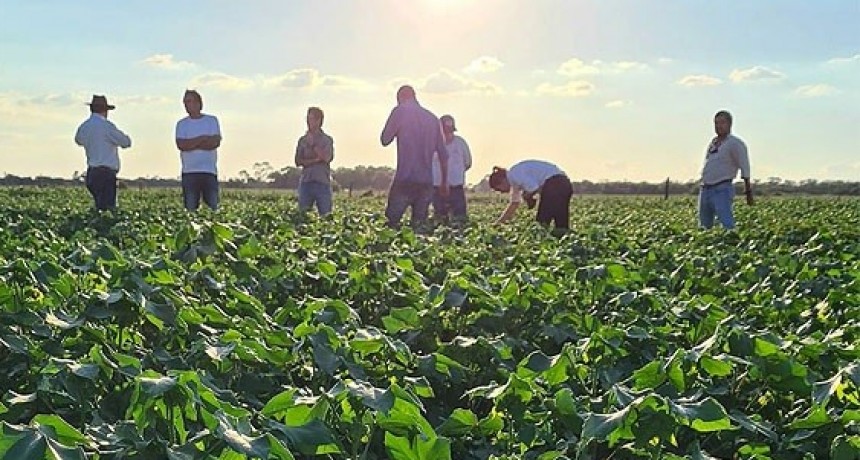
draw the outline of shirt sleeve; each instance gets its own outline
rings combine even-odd
[[[184,132],[182,120],[181,120],[177,122],[175,130],[175,138],[178,139],[184,139],[188,138],[186,137]]]
[[[220,128],[220,124],[217,118],[217,117],[212,116],[214,131],[215,132],[211,135],[215,135],[221,137],[222,137],[221,131]]]
[[[325,138],[327,142],[324,148],[324,153],[323,157],[327,163],[331,163],[334,157],[334,153],[333,138],[330,136],[326,135]]]
[[[464,170],[469,170],[472,165],[472,158],[469,146],[465,141],[461,139],[461,141],[463,148]]]
[[[119,146],[123,148],[129,148],[131,145],[131,141],[130,137],[116,127],[113,123],[109,123],[108,130],[108,135],[112,142]]]
[[[397,134],[398,130],[398,118],[397,108],[394,108],[390,114],[386,122],[380,137],[381,144],[385,146],[389,145]]]
[[[751,176],[750,165],[747,148],[745,144],[742,141],[738,140],[733,151],[733,157],[741,172],[741,177],[748,180]]]
[[[80,146],[84,146],[83,125],[81,125],[77,128],[74,139],[76,144]]]
[[[302,155],[302,141],[304,137],[305,136],[301,136],[297,142],[297,143],[295,151],[295,157],[294,159],[296,166],[301,166],[300,162]]]

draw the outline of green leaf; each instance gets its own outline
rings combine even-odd
[[[29,430],[12,445],[2,458],[2,460],[44,460],[47,448],[47,443],[46,439],[42,434],[35,430]]]
[[[376,388],[366,382],[358,382],[350,381],[346,383],[346,387],[351,395],[360,398],[363,404],[370,408],[381,412],[386,413],[393,407],[395,399],[391,391]]]
[[[436,430],[439,435],[448,436],[462,436],[469,433],[473,430],[477,428],[479,422],[477,417],[471,410],[458,408],[454,410],[447,420],[440,425]]]
[[[813,400],[814,404],[823,406],[837,390],[842,383],[842,371],[836,373],[833,377],[827,380],[813,383]]]
[[[655,360],[635,371],[632,376],[635,390],[652,389],[661,385],[666,379],[666,374],[663,370],[663,363],[657,360]]]
[[[697,403],[692,404],[684,403],[677,404],[673,402],[671,405],[673,412],[680,416],[695,430],[701,432],[709,432],[736,429],[731,425],[731,420],[722,405],[712,397],[708,397]]]
[[[435,438],[424,439],[420,436],[416,436],[416,441],[419,460],[451,460],[451,448],[449,440],[441,437]]]
[[[860,436],[854,435],[847,437],[844,435],[840,435],[834,438],[831,444],[830,453],[830,460],[856,460],[860,459]]]
[[[815,406],[809,414],[805,417],[794,421],[789,424],[789,428],[793,430],[802,429],[815,429],[828,424],[832,422],[824,407],[820,406]]]
[[[86,364],[72,363],[68,365],[69,370],[75,375],[90,380],[95,380],[99,373],[99,367],[94,364]]]
[[[757,336],[754,340],[754,350],[755,354],[761,357],[767,357],[779,353],[780,349],[778,345],[767,341]]]
[[[632,406],[628,406],[614,413],[605,414],[589,413],[586,418],[583,426],[580,443],[581,448],[587,446],[591,441],[596,440],[600,441],[605,440],[616,430],[620,428],[623,424],[624,420]]]
[[[88,444],[88,439],[79,431],[71,425],[67,423],[64,419],[57,415],[39,414],[32,419],[31,424],[37,427],[51,427],[56,440],[67,446],[76,446],[82,444]]]
[[[405,307],[401,308],[393,308],[390,313],[390,314],[382,318],[382,321],[386,331],[392,334],[407,330],[414,329],[420,327],[420,321],[417,309],[410,307]]]
[[[52,439],[47,438],[47,446],[48,450],[53,456],[55,460],[85,460],[86,458],[84,451],[81,447],[72,447],[66,446]]]
[[[558,412],[565,415],[571,415],[576,414],[576,404],[573,397],[573,391],[569,388],[564,388],[556,392],[554,399],[555,407]]]
[[[161,395],[174,388],[177,384],[177,379],[174,377],[163,376],[161,377],[138,377],[138,382],[142,391],[150,397],[156,397]]]
[[[284,412],[295,405],[295,399],[296,389],[290,389],[281,392],[270,399],[262,409],[262,414],[266,416],[272,416]]]
[[[731,362],[706,356],[702,356],[699,362],[702,368],[710,375],[716,377],[724,377],[732,374],[731,373],[733,368]]]
[[[385,434],[384,441],[386,449],[391,460],[421,460],[417,452],[413,451],[409,438],[392,435],[394,434],[387,432]]]

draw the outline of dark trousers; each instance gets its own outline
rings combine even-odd
[[[219,184],[216,175],[211,173],[183,173],[181,178],[184,204],[185,208],[190,211],[195,211],[198,209],[201,199],[213,210],[217,210],[219,202]]]
[[[536,220],[543,225],[547,225],[553,221],[556,228],[569,229],[569,205],[573,193],[570,181],[565,175],[557,175],[551,177],[545,181],[541,189]]]
[[[102,166],[88,168],[85,179],[85,183],[87,188],[94,200],[96,209],[101,210],[111,209],[116,207],[117,188],[117,172],[110,168]]]
[[[385,213],[389,227],[396,228],[400,227],[400,221],[407,208],[411,208],[411,225],[414,227],[423,223],[428,219],[429,207],[433,197],[433,188],[432,184],[428,184],[409,182],[396,181],[391,184],[389,192],[387,205]]]
[[[439,191],[439,187],[434,187],[433,205],[434,211],[434,218],[442,220],[447,220],[450,214],[455,219],[466,220],[467,211],[464,186],[460,186],[449,186],[449,193],[447,197],[443,197]]]

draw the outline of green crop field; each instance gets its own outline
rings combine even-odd
[[[571,233],[553,238],[522,210],[515,224],[497,229],[490,224],[505,204],[501,195],[472,201],[472,223],[464,228],[441,227],[426,235],[383,228],[384,198],[336,198],[333,219],[300,218],[291,194],[226,191],[220,213],[186,214],[177,191],[122,190],[117,214],[94,215],[84,189],[0,189],[0,459],[381,459],[410,460],[531,459],[860,459],[860,200],[853,198],[761,198],[753,208],[737,204],[739,232],[697,230],[694,196],[669,199],[574,197]]]

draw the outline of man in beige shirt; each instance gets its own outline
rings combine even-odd
[[[750,179],[750,164],[746,146],[742,140],[731,134],[732,116],[728,111],[720,111],[715,115],[714,122],[716,136],[707,147],[704,165],[701,178],[701,188],[699,196],[699,217],[700,225],[705,228],[712,228],[716,217],[725,229],[733,229],[735,225],[732,209],[732,203],[734,196],[734,190],[733,181],[739,170],[744,181],[746,200],[749,205],[753,205],[753,200]]]

